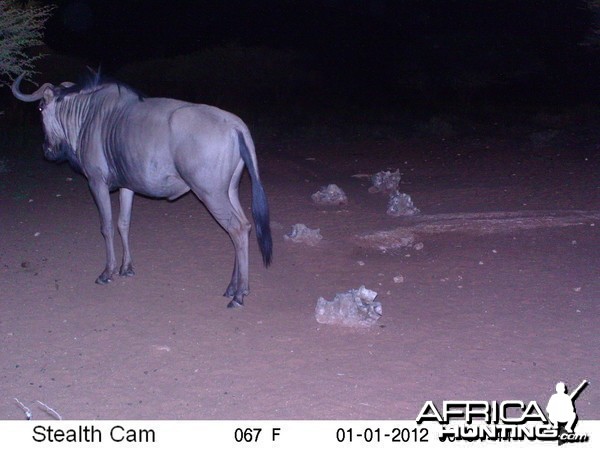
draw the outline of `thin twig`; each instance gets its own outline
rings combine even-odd
[[[31,410],[27,407],[21,402],[16,398],[13,399],[20,405],[26,416],[27,420],[31,420],[32,419],[32,415]]]
[[[42,402],[38,400],[37,399],[37,403],[39,403],[46,411],[48,413],[56,418],[56,419],[61,420],[62,420],[62,418],[60,414],[52,408]]]

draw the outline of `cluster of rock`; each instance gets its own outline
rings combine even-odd
[[[315,310],[315,317],[318,323],[340,325],[354,327],[368,327],[374,324],[382,315],[382,306],[380,302],[375,301],[376,292],[362,286],[358,289],[352,289],[344,293],[337,293],[332,301],[319,297]],[[371,176],[372,185],[368,191],[372,193],[383,193],[389,195],[387,214],[393,216],[412,216],[420,213],[419,209],[415,207],[410,196],[398,190],[401,177],[399,170],[393,171],[381,171]],[[334,206],[345,205],[349,202],[346,194],[337,184],[330,184],[321,188],[310,197],[316,205]],[[293,226],[291,232],[283,236],[285,240],[295,243],[302,243],[312,246],[318,245],[323,238],[319,229],[312,229],[299,222]],[[406,247],[415,246],[414,235],[400,237],[399,241],[395,243],[398,247]],[[369,236],[374,239],[389,240],[387,236]],[[415,244],[422,246],[422,242]]]
[[[382,316],[382,306],[380,302],[374,301],[378,293],[367,288],[364,285],[356,289],[352,289],[343,293],[337,293],[333,300],[329,301],[322,297],[317,300],[317,304],[315,310],[315,317],[317,321],[322,324],[340,325],[352,327],[370,327]]]

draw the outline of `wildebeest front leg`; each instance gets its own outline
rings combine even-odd
[[[112,220],[112,216],[110,195],[108,187],[104,182],[96,182],[90,181],[90,188],[99,211],[101,223],[101,231],[105,240],[106,254],[106,266],[104,270],[96,280],[96,284],[106,284],[112,281],[112,277],[116,270],[116,261],[114,249],[114,230]]]
[[[129,245],[129,230],[134,192],[125,188],[121,188],[119,193],[120,195],[120,210],[118,222],[118,228],[121,236],[123,247],[123,258],[121,267],[119,273],[122,276],[133,276],[135,273],[133,268],[131,255]]]

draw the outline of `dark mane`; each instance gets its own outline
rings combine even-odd
[[[111,77],[106,77],[99,72],[91,71],[82,81],[68,87],[62,87],[57,97],[57,101],[61,101],[66,96],[73,93],[79,93],[85,90],[93,90],[93,89],[101,86],[114,85],[118,88],[119,92],[123,91],[127,91],[132,93],[138,97],[139,101],[143,101],[147,96],[126,84]]]

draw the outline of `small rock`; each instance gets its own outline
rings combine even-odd
[[[284,235],[284,240],[290,240],[295,243],[304,243],[308,245],[313,246],[317,245],[322,239],[322,235],[320,233],[320,229],[312,229],[308,228],[305,224],[296,224],[292,227],[292,231],[288,234]]]
[[[396,192],[401,178],[401,176],[398,168],[395,172],[386,171],[382,171],[375,174],[371,177],[371,179],[373,186],[369,190],[370,193],[375,193],[380,192],[387,193],[391,193]]]
[[[419,214],[420,210],[414,206],[411,198],[408,194],[397,191],[393,194],[390,197],[388,204],[387,214],[393,216],[410,216]]]
[[[318,192],[314,193],[311,197],[314,203],[325,205],[336,205],[347,204],[348,200],[346,195],[343,190],[334,184],[330,184],[330,185],[322,187]]]
[[[352,289],[345,293],[338,293],[331,302],[321,297],[317,300],[317,304],[315,310],[315,317],[318,322],[324,324],[340,325],[352,327],[368,327],[374,324],[382,315],[382,307],[380,302],[373,301],[377,297],[377,292],[367,289],[363,284],[358,290]]]

